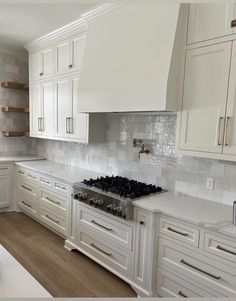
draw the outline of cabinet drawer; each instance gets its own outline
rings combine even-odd
[[[31,200],[19,195],[17,195],[16,200],[17,198],[17,203],[19,208],[23,210],[25,212],[31,215],[32,216],[37,217],[38,210],[37,203]]]
[[[53,187],[53,180],[45,176],[40,176],[40,184],[46,187]]]
[[[29,181],[38,182],[39,180],[39,176],[38,175],[34,173],[29,171],[28,173],[27,171],[27,178]]]
[[[60,214],[65,215],[67,210],[67,200],[45,189],[40,189],[40,203],[45,207],[47,207],[52,210],[57,212]]]
[[[165,218],[167,217],[160,217],[159,226],[159,232],[166,235],[170,237],[181,241],[190,245],[198,247],[199,243],[199,229],[193,227],[185,224],[180,223],[171,219]]]
[[[17,193],[18,193],[26,197],[31,199],[36,200],[38,195],[38,190],[37,185],[35,185],[31,183],[25,181],[21,179],[18,179],[17,184]]]
[[[67,185],[61,182],[57,181],[56,182],[55,180],[54,185],[55,192],[65,195],[67,195],[69,193],[70,189],[71,188]]]
[[[58,232],[64,235],[65,237],[66,233],[67,225],[66,217],[60,215],[53,212],[46,207],[44,206],[40,206],[40,220],[47,225]]]
[[[217,292],[225,296],[236,296],[236,273],[235,269],[229,267],[201,254],[195,252],[189,249],[189,250],[173,242],[162,239],[159,240],[158,257],[158,264],[163,265],[169,268],[174,270],[178,273],[181,274],[195,282],[199,282]]]
[[[107,217],[92,210],[79,206],[79,223],[90,230],[96,232],[101,235],[107,240],[120,245],[124,248],[131,250],[132,248],[132,227],[129,226],[115,220]]]
[[[27,178],[27,171],[19,168],[16,169],[16,174],[18,178]]]
[[[100,241],[98,237],[95,238],[92,234],[85,230],[84,230],[82,226],[78,234],[78,239],[79,247],[83,250],[94,259],[94,258],[100,263],[102,263],[111,268],[126,276],[131,277],[131,255],[128,253],[104,241]]]
[[[189,297],[213,297],[222,296],[213,291],[208,292],[207,288],[204,289],[197,286],[196,283],[193,283],[187,279],[183,276],[183,277],[172,272],[170,272],[160,267],[158,268],[157,279],[157,292],[159,296],[164,297],[186,298]]]
[[[0,164],[0,175],[4,175],[12,173],[11,172],[11,165],[9,164]]]
[[[235,263],[236,265],[236,243],[222,238],[212,234],[206,233],[205,232],[204,241],[204,250],[209,253],[213,254],[226,260],[229,260],[229,264]]]

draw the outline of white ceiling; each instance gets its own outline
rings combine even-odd
[[[79,18],[80,14],[98,4],[102,0],[96,0],[78,1],[75,3],[70,3],[70,1],[61,1],[57,3],[51,0],[50,3],[38,3],[41,1],[34,1],[34,3],[23,3],[19,4],[8,2],[7,4],[0,1],[0,49],[7,49],[10,51],[23,51],[22,45],[30,41],[50,32]]]

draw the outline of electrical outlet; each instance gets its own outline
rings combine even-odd
[[[214,188],[214,178],[209,178],[211,177],[207,178],[206,187],[208,189],[213,190]]]

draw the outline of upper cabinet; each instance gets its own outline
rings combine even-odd
[[[236,24],[230,24],[235,18],[235,4],[229,2],[227,3],[194,3],[190,4],[189,11],[189,21],[188,28],[187,43],[190,44],[204,41],[228,35],[235,33],[235,28]]]
[[[31,81],[42,79],[46,77],[52,76],[54,72],[54,51],[53,47],[50,46],[42,50],[31,52],[29,58],[29,69],[30,74],[29,76]]]
[[[56,44],[56,72],[57,74],[61,74],[69,72],[80,71],[83,54],[85,43],[85,35],[79,35],[73,37],[69,39],[64,40]]]
[[[202,47],[187,51],[186,56],[186,61],[184,87],[182,111],[181,131],[180,142],[180,148],[197,151],[202,151],[218,153],[222,153],[222,139],[226,105],[227,99],[228,80],[230,67],[231,42],[226,42],[206,47]]]

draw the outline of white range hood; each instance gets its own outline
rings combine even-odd
[[[80,112],[126,112],[149,111],[176,111],[178,107],[178,102],[181,91],[181,72],[183,67],[186,20],[186,6],[173,3],[155,3],[146,1],[147,3],[138,3],[120,6],[93,19],[88,22],[88,30],[81,71],[79,93],[79,102],[78,107]]]

